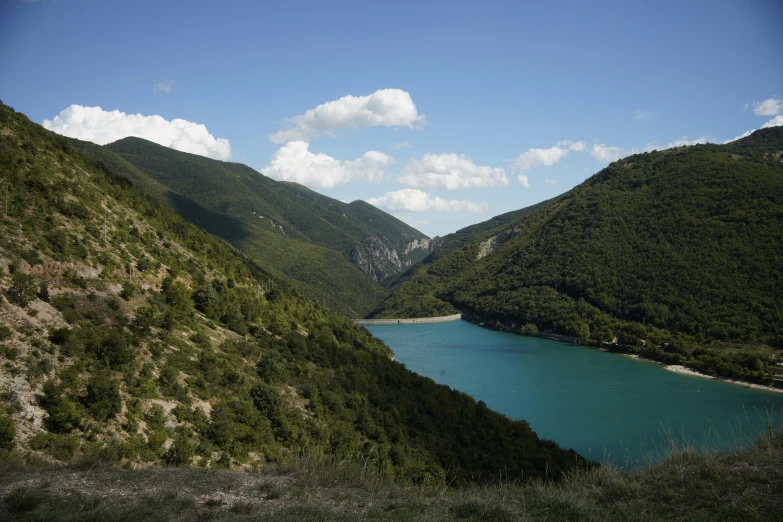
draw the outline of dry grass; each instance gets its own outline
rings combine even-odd
[[[6,457],[0,469],[0,520],[375,520],[398,521],[476,520],[495,521],[536,520],[711,520],[783,520],[783,431],[773,431],[751,447],[726,453],[698,453],[689,449],[672,451],[666,459],[628,474],[613,466],[573,473],[556,484],[537,482],[522,484],[504,482],[461,488],[406,486],[387,479],[361,461],[308,455],[260,473],[166,468],[127,470],[104,468],[55,467],[26,462],[20,457]]]

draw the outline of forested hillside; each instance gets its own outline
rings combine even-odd
[[[550,204],[558,198],[553,198],[525,208],[496,216],[484,222],[472,225],[441,237],[434,237],[430,244],[430,254],[403,272],[384,281],[384,285],[388,288],[394,288],[413,276],[424,266],[431,264],[452,252],[470,243],[483,240],[496,235],[504,230],[508,224]],[[431,315],[444,315],[450,308],[442,303],[431,302],[422,304],[426,308],[432,306]],[[395,307],[388,301],[379,308],[373,311],[369,317],[379,314],[382,310]],[[390,297],[398,301],[400,295]],[[420,315],[411,315],[418,318]],[[437,310],[444,313],[436,313]]]
[[[362,271],[379,281],[402,270],[427,255],[427,248],[414,248],[412,242],[428,238],[424,234],[386,213],[362,201],[347,204],[320,194],[295,183],[274,181],[255,170],[239,163],[222,162],[173,150],[139,138],[127,138],[103,147],[113,152],[174,192],[198,203],[213,212],[239,220],[245,225],[270,231],[287,238],[296,239],[337,251]]]
[[[742,345],[766,345],[776,348],[783,332],[783,225],[783,129],[771,127],[730,145],[698,145],[630,156],[611,165],[545,207],[515,221],[489,239],[473,242],[418,270],[408,281],[402,284],[371,314],[376,317],[448,314],[454,307],[488,324],[531,333],[546,330],[600,343],[614,341],[613,348],[639,350],[644,345],[647,356],[726,376],[769,382],[775,368],[765,351],[749,354]],[[724,348],[717,360],[715,351],[699,352],[698,348]]]
[[[389,348],[351,320],[302,297],[234,247],[200,229],[74,148],[68,140],[47,131],[5,106],[0,106],[0,178],[8,191],[8,206],[0,221],[0,447],[65,462],[83,459],[138,468],[155,464],[255,470],[305,453],[359,459],[383,475],[403,482],[436,483],[489,480],[501,473],[512,478],[557,478],[573,467],[587,463],[580,457],[536,436],[525,422],[512,421],[463,394],[412,373],[392,360]]]

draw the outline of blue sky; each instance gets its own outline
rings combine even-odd
[[[6,1],[0,2],[0,99],[57,132],[104,143],[132,133],[183,150],[248,164],[275,178],[293,180],[340,200],[366,199],[396,215],[432,237],[553,197],[575,186],[616,158],[628,153],[695,141],[724,142],[763,125],[783,124],[783,8],[778,1],[599,2],[151,2]]]

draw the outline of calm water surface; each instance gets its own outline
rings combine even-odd
[[[491,408],[515,419],[526,419],[537,433],[594,460],[611,459],[619,464],[632,466],[636,463],[658,458],[673,438],[680,445],[684,440],[701,448],[708,446],[724,449],[738,439],[749,441],[765,430],[770,419],[780,426],[783,395],[697,377],[675,374],[655,364],[586,348],[546,340],[487,330],[463,321],[415,325],[372,325],[366,327],[395,351],[395,358],[411,370],[482,400]]]

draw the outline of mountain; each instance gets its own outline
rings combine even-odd
[[[104,146],[174,192],[197,202],[210,210],[286,237],[300,240],[338,251],[355,266],[378,282],[397,273],[427,255],[427,236],[390,215],[362,201],[355,201],[349,204],[324,196],[295,183],[274,181],[255,170],[242,164],[223,162],[181,152],[138,138],[127,138]]]
[[[386,300],[369,315],[376,317],[399,317],[447,314],[456,308],[484,324],[525,332],[547,331],[625,350],[645,351],[648,356],[714,374],[769,383],[778,371],[774,353],[763,346],[778,347],[783,319],[783,127],[759,130],[749,137],[728,145],[699,145],[633,155],[613,163],[577,187],[531,213],[491,231],[489,236],[470,241],[431,263],[423,263],[408,280],[393,288]]]
[[[438,484],[491,480],[501,472],[510,478],[558,478],[569,469],[590,464],[574,453],[537,437],[525,421],[511,421],[464,394],[414,374],[393,359],[388,347],[349,319],[299,295],[284,282],[225,241],[203,231],[70,143],[0,104],[0,176],[8,191],[8,208],[0,217],[0,455],[12,448],[25,458],[67,462],[88,461],[136,467],[159,464],[213,468],[257,469],[305,455],[354,458],[386,477],[404,483]]]
[[[340,312],[352,316],[360,316],[384,297],[384,291],[372,278],[355,267],[340,253],[332,249],[313,244],[306,240],[291,238],[270,226],[271,221],[246,222],[223,212],[211,210],[195,200],[173,191],[107,148],[87,142],[70,139],[73,145],[97,164],[117,175],[127,178],[133,185],[167,205],[181,216],[207,231],[225,239],[248,254],[268,271],[304,295]]]
[[[558,198],[553,198],[525,208],[505,213],[494,217],[484,222],[468,226],[453,233],[433,238],[429,244],[430,254],[403,272],[384,281],[384,286],[388,288],[394,288],[413,276],[425,265],[429,265],[457,249],[469,243],[493,236],[502,231],[507,224],[548,205]],[[436,312],[430,315],[438,315]],[[378,313],[377,309],[373,314]]]

